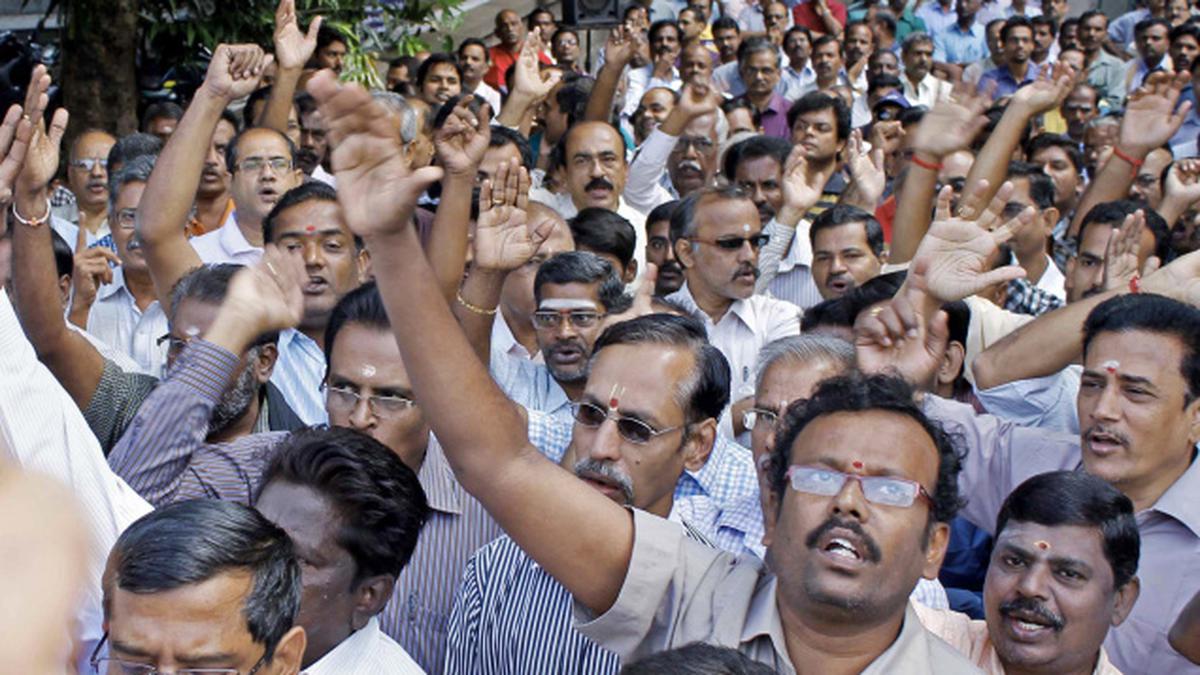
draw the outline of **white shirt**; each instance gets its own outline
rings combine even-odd
[[[490,341],[492,357],[494,360],[497,354],[504,354],[529,360],[539,360],[532,358],[528,350],[515,338],[504,317],[502,309],[498,309],[494,319]],[[541,356],[540,351],[537,357]]]
[[[686,283],[668,298],[677,302],[705,325],[710,343],[721,351],[729,363],[731,371],[731,402],[753,394],[758,354],[762,347],[779,338],[799,335],[801,312],[797,305],[764,295],[754,295],[749,298],[735,301],[716,323],[697,305]]]
[[[310,177],[311,179],[319,181],[328,185],[336,189],[336,177],[328,172],[319,164],[314,169]]]
[[[366,626],[352,634],[308,668],[302,671],[302,675],[424,675],[424,671],[403,648],[380,630],[377,617],[372,617]]]
[[[252,245],[245,238],[236,222],[236,211],[233,211],[222,226],[216,230],[190,239],[190,243],[202,261],[207,264],[224,263],[234,263],[248,266],[257,263],[262,255],[264,249]]]
[[[950,82],[934,77],[931,73],[927,73],[915,88],[907,76],[902,76],[903,94],[911,105],[921,105],[932,108],[936,102],[946,99],[950,96],[953,86]]]
[[[633,283],[629,285],[630,290],[635,290],[643,275],[646,268],[645,250],[647,242],[645,217],[646,213],[626,202],[625,197],[620,197],[616,213],[626,219],[633,227],[636,235],[635,250],[635,258],[638,264],[638,276]],[[543,188],[530,189],[529,196],[530,200],[539,202],[553,209],[566,220],[572,218],[579,212],[569,194],[554,194]],[[634,179],[631,173],[627,180],[627,185]]]
[[[499,114],[502,105],[500,93],[485,82],[481,80],[478,86],[471,93],[487,102],[492,109],[492,115],[495,116]]]
[[[152,507],[110,469],[98,443],[75,403],[55,378],[38,360],[18,321],[7,294],[0,289],[0,406],[0,451],[24,469],[43,473],[61,481],[71,489],[81,506],[91,538],[86,566],[88,575],[78,607],[77,628],[80,645],[80,673],[90,668],[86,660],[103,635],[102,576],[108,554],[118,537],[131,523],[151,511]]]
[[[1061,300],[1066,301],[1065,284],[1065,277],[1055,264],[1051,257],[1047,254],[1047,266],[1045,271],[1035,285],[1035,287],[1053,295]]]
[[[118,267],[114,270],[112,283],[103,285],[98,291],[96,300],[89,312],[87,323],[87,331],[96,337],[131,357],[138,366],[137,371],[161,378],[165,371],[167,344],[157,344],[159,338],[168,332],[168,320],[156,299],[143,311],[138,308],[135,298],[124,282],[123,269]]]
[[[671,79],[668,81],[653,77],[653,64],[649,64],[641,68],[634,68],[626,71],[626,85],[625,103],[621,113],[623,117],[631,117],[636,110],[645,92],[657,87],[666,87],[677,92],[681,89],[682,83],[677,69],[672,67]]]
[[[304,423],[309,425],[329,423],[321,390],[326,368],[323,349],[313,340],[294,328],[279,332],[278,355],[270,380],[280,391],[291,408]]]
[[[645,139],[629,167],[625,186],[622,197],[636,210],[647,214],[659,205],[679,198],[662,185],[661,177],[665,174],[670,155],[678,141],[678,137],[670,135],[655,127]]]

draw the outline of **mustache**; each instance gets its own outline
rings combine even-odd
[[[631,478],[620,470],[611,462],[604,462],[590,458],[585,458],[577,462],[572,469],[577,477],[590,479],[613,484],[621,490],[626,504],[633,504],[634,492]]]
[[[1124,434],[1118,431],[1107,428],[1102,425],[1093,425],[1085,430],[1081,437],[1088,438],[1093,434],[1098,433],[1114,437],[1120,444],[1128,448],[1130,444],[1129,438]]]
[[[611,182],[602,177],[597,177],[588,182],[585,187],[585,191],[596,189],[607,189],[611,191],[615,189]]]
[[[572,349],[577,350],[586,356],[589,352],[586,344],[582,339],[573,337],[553,341],[543,349],[547,352],[557,352]]]
[[[760,270],[755,265],[749,264],[745,264],[738,267],[733,276],[735,278],[743,274],[747,274],[748,273],[753,275],[755,279],[759,278],[761,274]]]
[[[1017,613],[1032,615],[1057,631],[1061,631],[1065,625],[1065,620],[1045,607],[1043,603],[1028,597],[1020,597],[1003,603],[997,608],[1002,616],[1008,616]]]
[[[681,160],[677,166],[678,170],[692,170],[698,173],[702,173],[703,169],[699,162],[692,160]]]
[[[863,529],[857,522],[850,520],[839,520],[831,517],[805,537],[805,544],[808,549],[816,550],[821,537],[833,530],[838,528],[850,531],[858,536],[866,550],[862,552],[867,562],[878,563],[881,559],[881,551],[877,543]]]

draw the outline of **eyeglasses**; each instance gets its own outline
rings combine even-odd
[[[351,411],[358,407],[359,401],[366,399],[371,413],[381,418],[396,416],[416,406],[416,402],[411,399],[402,396],[382,395],[362,396],[360,393],[344,387],[322,385],[327,406],[332,410],[343,412]]]
[[[764,430],[773,428],[778,424],[779,416],[776,412],[759,408],[751,408],[743,411],[743,425],[745,429],[755,429],[761,424]]]
[[[248,172],[255,173],[260,171],[265,167],[269,167],[273,173],[280,174],[291,169],[293,165],[292,160],[284,157],[273,157],[269,158],[257,157],[251,157],[240,161],[235,165],[238,170]]]
[[[536,329],[557,329],[564,320],[569,320],[572,327],[579,329],[593,328],[604,315],[593,311],[563,310],[538,310],[532,314],[532,323]]]
[[[69,161],[70,167],[81,169],[90,173],[97,166],[103,169],[107,170],[108,162],[106,158],[80,158]]]
[[[715,147],[715,143],[709,138],[693,136],[683,136],[678,138],[677,142],[673,149],[674,153],[686,153],[689,148],[695,149],[698,153],[707,153],[712,151]]]
[[[764,233],[760,233],[747,237],[725,237],[714,240],[691,239],[692,242],[715,246],[724,250],[733,251],[740,250],[747,242],[753,250],[758,250],[769,242],[770,236]]]
[[[792,465],[785,475],[790,481],[792,488],[798,492],[823,496],[833,496],[838,494],[847,480],[857,480],[867,501],[876,504],[905,508],[912,506],[918,497],[924,499],[931,508],[934,502],[922,485],[915,481],[899,478],[876,476],[862,476],[843,473],[835,470],[821,467]]]
[[[638,419],[618,414],[594,404],[586,402],[572,404],[575,422],[589,428],[599,428],[608,418],[615,421],[619,435],[624,439],[632,443],[641,445],[649,442],[656,437],[683,428],[687,425],[676,426],[657,430],[648,424]]]
[[[136,221],[136,209],[132,208],[127,208],[118,212],[116,220],[118,225],[123,229],[128,230],[134,229]]]
[[[108,633],[105,633],[95,649],[89,660],[94,673],[98,675],[159,675],[160,671],[153,665],[99,656],[108,638]],[[182,668],[173,670],[175,675],[241,675],[241,670],[234,668],[209,668]],[[265,652],[245,675],[255,675],[267,662],[267,655]]]

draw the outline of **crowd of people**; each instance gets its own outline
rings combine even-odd
[[[1153,0],[1124,14],[1069,16],[1066,0],[900,0],[845,6],[838,0],[635,0],[595,53],[550,10],[497,12],[494,35],[387,63],[385,91],[339,81],[350,38],[280,0],[272,45],[220,44],[190,102],[146,106],[138,134],[72,127],[67,109],[47,110],[51,77],[41,65],[0,126],[0,519],[1,673],[377,674],[912,673],[1200,673],[1200,119],[1200,12],[1184,0]]]

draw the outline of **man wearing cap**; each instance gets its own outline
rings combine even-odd
[[[874,122],[888,121],[897,119],[901,111],[911,108],[911,103],[898,91],[893,90],[885,94],[874,101],[871,107],[872,117]]]
[[[930,36],[923,33],[912,33],[903,41],[902,58],[904,65],[904,74],[902,80],[904,97],[910,105],[921,105],[931,109],[937,101],[950,97],[952,86],[949,82],[936,78],[931,72],[933,62],[934,44]]]

